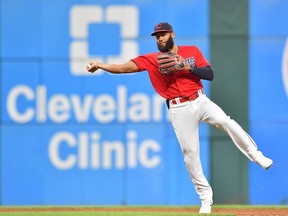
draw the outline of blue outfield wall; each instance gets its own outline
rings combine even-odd
[[[249,83],[250,95],[250,128],[251,134],[263,152],[274,160],[274,166],[268,171],[259,169],[257,165],[251,163],[250,170],[250,200],[251,204],[288,204],[288,165],[287,161],[288,143],[288,64],[288,29],[287,25],[288,1],[284,0],[275,1],[271,0],[266,1],[258,0],[250,0],[250,53]]]
[[[165,103],[153,90],[146,72],[133,75],[111,75],[100,71],[93,75],[87,73],[84,68],[90,60],[95,59],[105,62],[123,62],[142,53],[153,52],[157,50],[155,39],[149,35],[157,22],[166,20],[172,23],[177,34],[177,44],[197,44],[209,59],[208,20],[208,1],[192,1],[175,6],[174,2],[159,1],[87,1],[1,0],[1,7],[1,140],[1,197],[2,205],[114,205],[123,204],[134,205],[199,204],[198,198],[191,183],[183,161],[182,155],[170,124]],[[201,124],[201,154],[205,173],[209,178],[209,158],[208,127]],[[193,15],[200,17],[199,21],[191,20],[190,13],[193,8]],[[182,20],[190,20],[192,28],[188,28]],[[205,89],[209,93],[209,86],[205,82]],[[163,2],[167,7],[162,9]]]

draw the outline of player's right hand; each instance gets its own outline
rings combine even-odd
[[[99,62],[89,62],[86,67],[87,71],[93,73],[100,68],[98,66]]]

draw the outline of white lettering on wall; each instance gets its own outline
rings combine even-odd
[[[109,169],[116,168],[114,169],[135,168],[139,166],[151,169],[157,167],[161,162],[160,151],[161,153],[161,146],[156,140],[148,139],[138,143],[137,138],[138,134],[134,131],[127,131],[127,144],[125,144],[119,140],[109,141],[105,140],[101,140],[101,136],[98,132],[94,131],[90,133],[86,132],[80,132],[76,135],[65,131],[60,131],[51,137],[48,148],[48,152],[49,158],[53,166],[61,170],[68,170],[77,167],[80,169]],[[60,149],[62,145],[72,150],[65,153],[60,154]]]
[[[76,156],[72,154],[68,154],[65,158],[61,158],[60,155],[59,150],[60,146],[62,143],[63,142],[70,147],[75,147],[77,144],[77,142],[73,134],[66,132],[59,132],[52,137],[50,142],[48,152],[50,160],[53,165],[59,169],[63,170],[68,169],[72,167],[76,164],[77,160]]]
[[[136,122],[148,122],[150,121],[159,122],[167,118],[167,111],[164,99],[157,95],[153,95],[152,98],[148,95],[144,93],[136,93],[129,95],[127,87],[123,86],[118,86],[115,93],[116,98],[108,94],[102,94],[96,95],[88,94],[81,97],[76,94],[67,95],[63,94],[56,94],[48,96],[47,90],[46,86],[41,85],[36,87],[36,90],[26,85],[18,85],[13,87],[7,96],[7,112],[12,121],[24,124],[33,121],[44,123],[49,120],[57,124],[68,122],[73,116],[77,122],[82,123],[88,122],[91,117],[100,123],[109,123],[113,121],[117,121],[122,123],[127,121]],[[18,103],[21,98],[22,104],[20,110]]]
[[[18,123],[26,123],[28,122],[34,117],[35,113],[35,109],[28,107],[22,112],[19,111],[17,102],[20,97],[24,97],[27,101],[30,101],[35,99],[35,94],[32,89],[24,85],[20,85],[16,87],[15,87],[9,92],[6,105],[7,105],[7,112],[11,119]]]

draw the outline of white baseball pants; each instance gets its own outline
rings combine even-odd
[[[175,104],[170,103],[170,107],[169,111],[172,124],[183,154],[185,163],[196,191],[199,196],[202,204],[213,204],[213,192],[208,182],[203,173],[200,157],[199,146],[199,123],[202,121],[213,125],[227,133],[238,148],[244,154],[253,162],[259,152],[256,145],[252,139],[237,123],[224,113],[222,109],[208,98],[205,94],[201,94],[198,98],[193,101],[188,101],[183,103]]]

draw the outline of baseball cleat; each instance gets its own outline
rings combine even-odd
[[[262,153],[257,156],[259,157],[256,157],[254,161],[263,168],[267,170],[268,169],[272,166],[273,162],[273,160],[270,160],[272,159],[265,157]]]
[[[212,208],[210,204],[202,204],[202,205],[199,211],[200,214],[210,214],[212,212]]]

